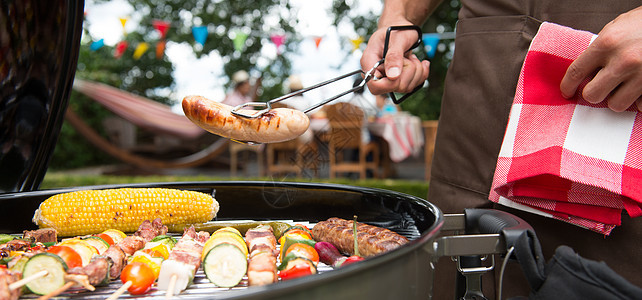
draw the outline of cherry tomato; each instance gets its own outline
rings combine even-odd
[[[114,245],[114,240],[108,234],[104,233],[99,233],[101,234],[96,234],[96,236],[102,239],[110,245]]]
[[[60,245],[56,245],[49,248],[47,252],[55,254],[62,258],[65,262],[69,268],[82,267],[82,258],[79,253],[72,248],[68,246]]]
[[[133,262],[128,264],[127,264],[121,273],[121,281],[124,283],[131,281],[132,283],[128,289],[129,293],[133,295],[137,295],[145,293],[150,289],[155,280],[155,276],[154,272],[151,267],[143,263],[139,262]]]
[[[303,257],[307,258],[315,263],[315,266],[319,261],[319,257],[318,253],[314,248],[314,247],[307,244],[300,243],[296,243],[288,247],[285,253],[285,257],[286,257],[291,253],[298,257]]]

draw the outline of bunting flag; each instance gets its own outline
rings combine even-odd
[[[160,33],[161,37],[161,39],[164,39],[170,27],[170,23],[166,21],[158,20],[153,20],[152,23],[153,27]]]
[[[100,39],[100,40],[92,42],[90,46],[90,50],[92,51],[96,51],[104,46],[104,39]]]
[[[204,46],[205,43],[207,38],[208,33],[207,28],[206,26],[197,26],[192,28],[192,33],[194,37],[196,42]]]
[[[434,57],[440,40],[440,35],[436,33],[427,33],[422,35],[422,40],[428,58],[430,59]]]
[[[149,46],[149,44],[145,42],[143,42],[138,44],[134,52],[133,57],[136,60],[140,59],[141,56],[148,50]]]
[[[114,57],[118,59],[118,58],[122,57],[123,53],[124,53],[128,46],[128,45],[127,41],[120,41],[116,46],[114,54]]]
[[[235,31],[233,41],[235,50],[241,52],[244,50],[245,43],[248,37],[248,34],[240,30],[236,30],[238,31]]]
[[[455,39],[455,32],[443,32],[441,33],[426,33],[422,35],[422,39],[426,53],[429,59],[435,56],[440,40]],[[170,22],[157,19],[151,21],[154,29],[159,32],[160,38],[156,45],[156,55],[157,59],[162,59],[166,48],[166,39],[169,28],[173,26]],[[236,51],[243,52],[245,48],[246,41],[251,34],[254,37],[264,38],[263,34],[248,33],[237,28],[229,37],[231,38]],[[192,33],[195,41],[203,46],[207,42],[208,30],[207,26],[196,26],[192,28]],[[277,49],[277,55],[283,52],[285,43],[287,38],[286,34],[281,33],[279,34],[270,34],[270,39]],[[148,43],[140,42],[133,53],[134,59],[139,59],[151,47]],[[114,47],[114,56],[117,58],[121,57],[129,45],[123,40]],[[364,36],[359,36],[358,38],[350,39],[352,46],[352,52],[359,50],[364,42]],[[90,43],[90,50],[95,51],[105,46],[104,40],[101,39]],[[126,25],[130,17],[119,18],[125,37],[127,34]],[[323,36],[311,36],[318,50],[323,39]]]
[[[364,40],[365,39],[361,36],[356,39],[351,39],[351,42],[353,46],[352,52],[353,52],[359,49]]]
[[[166,41],[164,40],[162,40],[158,42],[156,46],[156,58],[158,59],[162,59],[164,55],[164,51],[166,46]]]
[[[272,34],[270,38],[271,38],[271,40],[275,45],[277,48],[277,53],[280,54],[281,52],[281,46],[285,43],[286,37],[284,34]]]
[[[317,49],[318,49],[320,44],[322,40],[322,37],[320,36],[316,36],[315,38],[314,36],[314,41]]]
[[[129,18],[130,17],[122,17],[118,19],[120,20],[122,27],[124,36],[125,35],[127,35],[127,32],[125,27],[127,22],[128,22]]]

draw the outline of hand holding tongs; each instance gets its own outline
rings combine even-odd
[[[366,72],[362,70],[358,70],[350,72],[317,84],[282,96],[266,102],[250,102],[236,106],[231,112],[235,115],[242,117],[251,119],[259,117],[270,110],[272,104],[285,100],[292,97],[300,95],[306,92],[326,85],[357,74],[362,74],[364,79],[359,85],[354,86],[350,89],[340,93],[327,99],[304,110],[304,114],[313,110],[339,98],[362,88],[372,79],[379,80],[374,75],[375,70],[384,63],[388,47],[391,31],[396,30],[415,30],[418,34],[418,40],[406,52],[411,51],[421,44],[421,40],[422,34],[421,29],[417,26],[409,25],[407,26],[392,26],[387,29],[383,53],[383,58],[376,63],[371,69]],[[412,91],[397,99],[393,92],[389,94],[395,104],[399,104],[421,88],[424,84],[421,84]],[[246,113],[248,110],[243,111],[242,108],[249,108],[260,109],[251,114]]]

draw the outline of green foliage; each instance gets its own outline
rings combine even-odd
[[[263,76],[262,99],[271,99],[282,95],[282,82],[289,76],[291,65],[288,58],[289,54],[295,52],[300,38],[294,29],[298,21],[296,12],[290,5],[288,1],[280,0],[232,1],[189,0],[129,0],[136,11],[148,12],[141,21],[138,31],[141,35],[153,36],[154,29],[151,21],[155,19],[171,22],[172,26],[167,34],[167,40],[177,43],[186,43],[192,46],[197,58],[210,53],[215,53],[221,56],[225,64],[223,70],[229,79],[235,71],[242,70],[248,71],[254,76]],[[287,38],[284,45],[285,49],[281,54],[272,59],[267,57],[261,52],[263,45],[272,43],[269,36],[273,33],[281,33],[286,34]],[[207,26],[209,34],[204,45],[195,43],[191,28],[195,26]],[[233,38],[238,31],[248,34],[243,51],[237,51],[234,47]],[[220,82],[227,82],[225,86],[230,87],[226,78]]]
[[[184,176],[119,176],[71,174],[62,172],[48,172],[45,177],[41,185],[41,189],[48,189],[97,185],[108,185],[138,183],[161,182],[198,182],[217,181],[240,180],[259,181],[270,180],[265,178],[224,178],[200,175]],[[333,180],[321,179],[315,179],[314,183],[334,183],[355,186],[377,188],[394,191],[416,196],[425,199],[427,195],[428,185],[425,181],[419,180],[376,180],[372,179],[364,180],[351,180],[344,178],[338,178]],[[307,182],[310,180],[290,178],[287,181],[303,182]]]

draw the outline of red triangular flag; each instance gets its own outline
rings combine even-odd
[[[127,41],[122,41],[117,44],[115,49],[114,56],[116,58],[120,58],[128,47],[128,45]]]
[[[320,36],[316,37],[314,37],[315,44],[317,49],[319,48],[320,43],[322,39],[322,37]]]
[[[158,20],[153,20],[152,23],[153,27],[157,30],[158,30],[161,35],[161,39],[164,39],[166,35],[168,30],[170,27],[170,23],[166,21]]]

